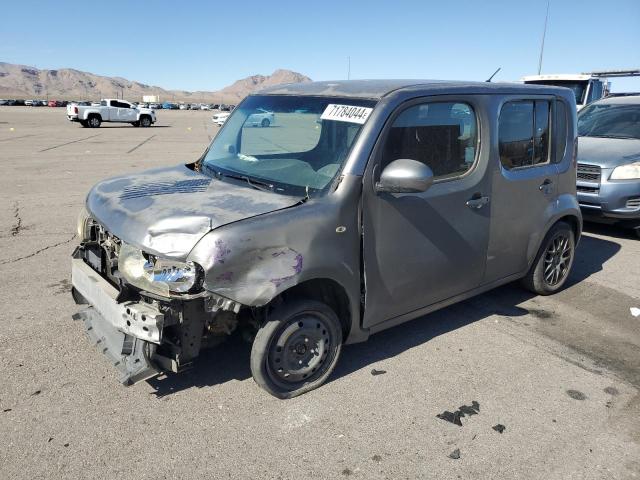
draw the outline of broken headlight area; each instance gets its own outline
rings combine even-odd
[[[109,233],[100,225],[88,218],[86,231],[81,244],[73,254],[72,267],[73,296],[77,303],[90,305],[74,317],[83,320],[88,335],[120,372],[122,384],[129,385],[166,371],[179,372],[190,367],[202,348],[217,345],[234,332],[239,324],[249,324],[250,309],[241,310],[241,305],[227,298],[202,290],[203,271],[199,265],[156,257],[129,245]]]
[[[146,291],[167,297],[173,294],[197,293],[202,291],[203,271],[201,267],[193,262],[182,262],[161,258],[147,254],[132,246],[122,243],[119,250],[118,259],[118,269],[124,279],[132,285]]]

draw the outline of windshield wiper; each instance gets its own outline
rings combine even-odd
[[[274,185],[269,183],[254,179],[246,175],[234,174],[225,173],[214,169],[205,164],[207,169],[213,173],[217,178],[225,177],[234,179],[244,181],[254,188],[259,190],[266,191],[274,191]]]

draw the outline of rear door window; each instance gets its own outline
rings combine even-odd
[[[533,166],[547,163],[549,159],[550,147],[550,102],[546,100],[523,100],[506,102],[501,109],[499,120],[499,152],[502,166],[507,169],[513,169]]]

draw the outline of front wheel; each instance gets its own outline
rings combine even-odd
[[[283,399],[291,398],[316,388],[324,383],[334,369],[340,355],[342,344],[342,330],[340,322],[336,314],[328,305],[317,301],[300,299],[276,307],[265,324],[259,330],[254,340],[251,353],[251,369],[253,377],[258,385],[274,396]]]
[[[550,295],[560,290],[568,278],[575,257],[575,235],[572,228],[566,222],[557,222],[550,230],[545,237],[538,253],[530,270],[522,280],[523,286],[534,293],[541,295]]]
[[[265,118],[261,120],[261,127],[265,128],[270,126],[270,122],[269,119]]]
[[[145,128],[151,126],[151,118],[147,116],[142,116],[139,121],[140,126]]]

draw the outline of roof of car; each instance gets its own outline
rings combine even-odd
[[[379,99],[397,90],[412,90],[429,91],[435,94],[456,93],[464,91],[468,93],[503,93],[507,94],[528,93],[551,94],[566,90],[561,87],[537,85],[526,85],[522,83],[499,83],[458,81],[401,79],[391,79],[387,80],[351,80],[307,82],[279,85],[266,88],[255,93],[258,94],[281,95],[305,95],[346,97]]]
[[[596,102],[599,104],[605,104],[636,105],[640,104],[640,95],[631,95],[627,96],[616,96],[606,97],[601,99]]]

